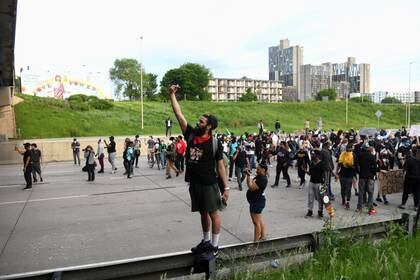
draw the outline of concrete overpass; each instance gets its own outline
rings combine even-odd
[[[0,77],[0,142],[8,139],[9,138],[16,138],[16,132],[15,117],[13,105],[14,83],[15,75],[14,56],[15,40],[16,24],[17,0],[2,0],[0,3]]]

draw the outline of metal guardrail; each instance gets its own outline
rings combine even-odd
[[[106,262],[47,270],[16,274],[0,276],[0,280],[22,279],[39,280],[62,280],[74,279],[81,280],[88,279],[92,280],[101,279],[155,279],[168,278],[191,275],[194,261],[194,255],[189,251],[175,253]],[[313,252],[322,245],[324,239],[323,232],[315,232],[317,233],[299,235],[267,240],[257,243],[251,242],[224,246],[219,249],[219,256],[217,260],[219,267],[228,268],[232,269],[242,261],[256,263],[276,259],[281,255],[294,255],[304,253]],[[340,234],[346,235],[358,238],[373,238],[375,239],[384,237],[390,224],[395,223],[401,224],[408,230],[409,234],[415,231],[414,227],[416,218],[415,215],[404,214],[401,218],[389,220],[382,222],[349,227],[339,229]],[[217,274],[213,272],[211,278]]]

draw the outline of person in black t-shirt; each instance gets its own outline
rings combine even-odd
[[[40,180],[42,183],[43,181],[43,180],[41,168],[42,155],[41,151],[37,148],[37,144],[35,143],[33,143],[31,144],[32,148],[31,153],[32,153],[31,157],[32,161],[32,170],[33,182],[37,182],[37,174],[39,174]]]
[[[217,126],[217,119],[211,115],[202,115],[194,128],[189,124],[182,113],[180,106],[176,98],[176,93],[180,87],[176,85],[172,85],[169,89],[172,108],[179,123],[181,129],[187,142],[186,157],[186,166],[185,179],[189,184],[189,189],[191,200],[191,207],[193,212],[200,212],[201,224],[203,232],[203,239],[197,246],[191,249],[193,253],[198,255],[203,253],[217,255],[221,224],[221,220],[219,212],[222,205],[222,199],[226,202],[229,197],[229,191],[223,158],[223,151],[221,143],[213,137],[212,132]],[[224,191],[223,196],[221,196],[216,174],[216,167]],[[210,239],[210,228],[212,235]]]
[[[252,221],[254,225],[254,242],[260,241],[265,239],[265,225],[262,216],[262,212],[265,207],[266,202],[264,190],[266,189],[267,184],[268,180],[266,175],[267,171],[267,165],[264,163],[260,163],[256,170],[257,176],[253,179],[251,179],[251,173],[249,169],[247,169],[247,182],[248,190],[246,194],[247,199],[250,205],[250,213]]]
[[[26,183],[26,187],[22,190],[31,189],[32,187],[32,176],[31,178],[32,172],[32,161],[31,154],[32,156],[31,148],[31,144],[29,143],[25,143],[24,145],[25,151],[20,151],[18,147],[16,146],[15,145],[15,150],[20,153],[23,157],[23,162],[24,166],[23,167],[24,176]]]
[[[277,160],[276,173],[275,181],[273,185],[270,187],[278,187],[279,180],[280,176],[280,173],[283,172],[283,177],[287,180],[287,184],[286,188],[291,187],[291,182],[290,177],[288,173],[289,163],[290,158],[289,157],[289,152],[287,143],[284,141],[282,141],[279,146],[274,153],[272,154],[277,156]]]
[[[325,164],[321,160],[321,152],[318,150],[314,150],[311,155],[312,161],[308,174],[310,175],[310,182],[308,186],[308,211],[306,215],[308,217],[313,216],[313,207],[315,198],[318,202],[318,217],[321,218],[323,217],[323,203],[322,198],[320,194],[320,190],[321,185],[325,183]]]
[[[242,190],[242,182],[244,181],[246,173],[246,169],[250,167],[248,159],[243,145],[241,145],[236,148],[235,154],[233,156],[233,160],[235,163],[235,173],[237,178],[238,188],[241,192]]]
[[[108,160],[112,167],[112,169],[111,173],[114,174],[117,169],[116,166],[115,162],[116,154],[116,144],[114,140],[114,136],[110,136],[109,139],[110,143],[108,144],[105,140],[104,142],[107,149],[108,155]]]

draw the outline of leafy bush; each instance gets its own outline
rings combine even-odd
[[[106,110],[110,109],[114,106],[112,102],[108,100],[99,99],[98,97],[94,96],[89,96],[82,94],[76,94],[71,96],[67,99],[70,106],[73,110],[86,111],[90,109],[91,108],[99,110]]]
[[[394,97],[385,97],[381,102],[381,103],[386,104],[392,103],[401,104],[402,102],[396,98]]]
[[[106,110],[111,109],[114,105],[113,103],[107,100],[102,99],[98,99],[97,97],[93,98],[90,98],[88,103],[92,108],[100,110]]]
[[[90,96],[89,96],[82,94],[74,94],[76,95],[72,95],[66,99],[70,102],[74,101],[79,102],[85,102],[89,100]]]
[[[247,88],[245,94],[239,98],[239,101],[244,102],[256,101],[258,100],[257,95],[252,92],[251,88]]]
[[[370,98],[366,97],[353,97],[355,98],[351,98],[348,100],[352,102],[363,103],[373,103]]]
[[[71,109],[75,110],[84,111],[88,111],[90,108],[88,103],[81,102],[75,101],[70,101],[69,104]]]
[[[328,97],[328,100],[331,101],[335,101],[337,96],[335,89],[329,88],[327,89],[325,89],[318,92],[315,98],[316,100],[321,101],[323,100],[323,97]]]

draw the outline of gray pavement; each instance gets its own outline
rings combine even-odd
[[[154,255],[188,250],[199,242],[202,236],[199,215],[191,212],[188,190],[182,176],[165,179],[165,171],[147,167],[146,158],[141,158],[141,168],[135,170],[134,178],[128,179],[122,175],[123,169],[120,159],[117,174],[110,174],[110,168],[107,162],[105,174],[97,174],[95,182],[87,182],[87,173],[81,172],[81,168],[70,162],[49,163],[43,166],[45,183],[35,184],[33,189],[23,191],[24,180],[20,165],[0,165],[0,275],[38,270]],[[290,169],[293,188],[285,189],[286,182],[281,180],[279,188],[268,188],[266,192],[267,206],[263,213],[266,224],[268,238],[282,237],[316,231],[322,228],[324,221],[317,218],[305,218],[307,201],[307,189],[298,189],[295,169]],[[236,181],[230,182],[231,194],[227,209],[222,212],[222,224],[221,245],[240,243],[253,240],[253,228],[244,191],[240,192],[236,186]],[[396,207],[400,201],[401,194],[389,195],[390,205],[380,204],[377,208],[378,214],[374,216],[361,215],[354,213],[357,197],[353,196],[350,211],[345,210],[341,207],[339,199],[334,203],[337,211],[336,226],[345,226],[380,221],[401,216],[401,212]],[[269,184],[273,183],[276,169],[272,166],[270,173]],[[333,191],[339,197],[339,184],[334,182]],[[411,197],[408,204],[413,204]]]

